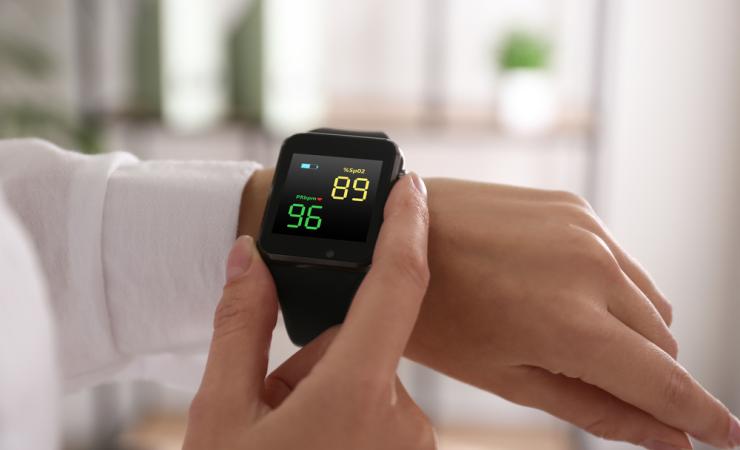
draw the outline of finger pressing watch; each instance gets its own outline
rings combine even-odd
[[[393,184],[404,172],[404,159],[400,149],[386,134],[379,132],[363,132],[321,128],[292,136],[284,141],[277,162],[258,241],[258,247],[274,278],[285,325],[290,338],[295,345],[304,345],[330,327],[343,321],[358,287],[369,269],[382,220],[384,207]]]

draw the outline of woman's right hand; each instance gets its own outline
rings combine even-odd
[[[392,191],[385,208],[384,220],[373,258],[373,265],[356,294],[344,324],[326,332],[298,352],[265,379],[271,334],[277,318],[276,292],[272,278],[249,237],[238,238],[227,264],[227,282],[214,321],[214,332],[203,381],[191,405],[184,449],[290,449],[319,450],[434,449],[436,444],[432,426],[399,382],[395,372],[415,323],[428,282],[427,249],[428,218],[425,187],[420,178],[412,174],[400,180]]]

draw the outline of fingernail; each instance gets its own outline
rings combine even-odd
[[[740,420],[736,417],[733,416],[731,421],[729,441],[732,446],[736,447],[740,446]]]
[[[650,450],[689,450],[684,448],[675,446],[661,441],[651,440],[653,441],[647,441],[641,445]]]
[[[241,276],[248,270],[252,262],[254,249],[253,240],[250,236],[245,235],[239,237],[235,242],[228,256],[226,268],[226,282],[228,283]]]
[[[410,174],[410,176],[414,185],[419,192],[425,197],[427,196],[427,190],[425,184],[423,180],[419,175],[414,172]]]

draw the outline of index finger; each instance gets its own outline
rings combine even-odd
[[[588,352],[595,358],[588,363],[589,369],[581,379],[605,390],[650,414],[663,423],[687,432],[698,439],[719,447],[733,447],[731,428],[735,420],[725,406],[710,394],[680,365],[668,354],[633,330],[620,323],[614,323],[609,327],[608,337],[600,343],[598,338],[591,341],[595,348]]]
[[[339,366],[345,371],[360,371],[365,374],[383,374],[393,375],[412,331],[428,284],[429,272],[427,261],[428,215],[425,185],[417,174],[410,174],[400,179],[393,188],[385,206],[384,219],[375,248],[372,267],[358,289],[343,325],[324,358],[326,364],[335,368]]]

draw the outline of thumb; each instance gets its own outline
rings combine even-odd
[[[213,336],[204,375],[199,394],[227,407],[233,407],[235,402],[254,404],[259,398],[267,368],[269,348],[277,317],[277,298],[274,284],[269,272],[256,249],[252,237],[242,236],[237,239],[229,255],[226,268],[227,278],[223,293],[215,314]]]
[[[396,370],[416,321],[429,280],[427,249],[429,219],[426,188],[422,179],[416,174],[412,173],[405,176],[395,184],[385,206],[383,223],[374,252],[372,266],[356,293],[345,320],[334,342],[327,351],[326,358],[331,369],[362,374],[363,378],[369,375],[387,377],[395,376]]]

